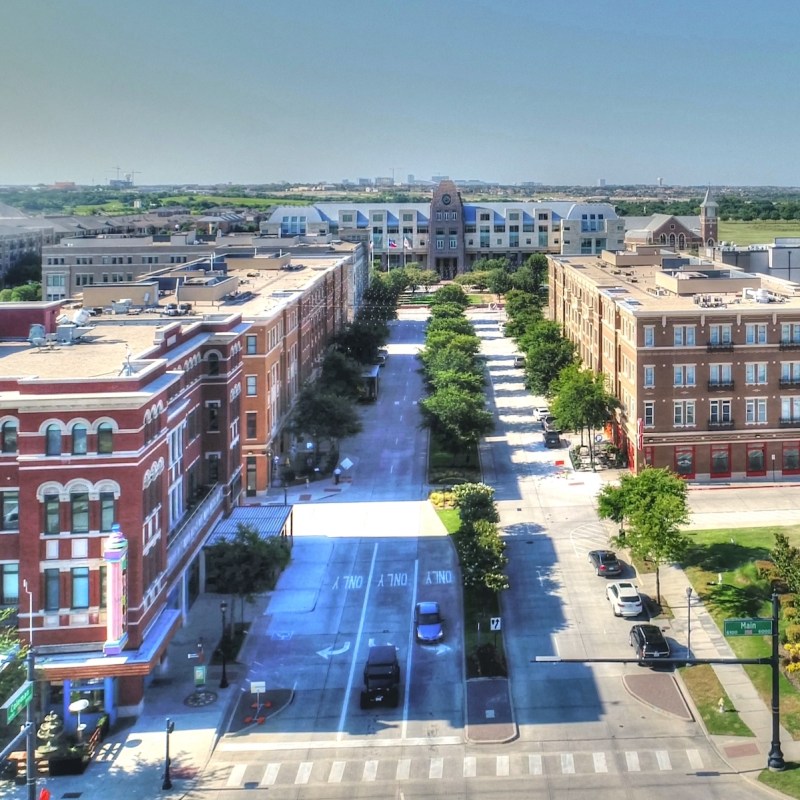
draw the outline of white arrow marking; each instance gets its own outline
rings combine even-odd
[[[350,646],[350,642],[346,641],[341,648],[335,649],[331,646],[320,651],[317,651],[317,654],[327,659],[334,655],[337,655],[345,653],[349,650]]]

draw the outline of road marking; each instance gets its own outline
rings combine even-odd
[[[362,779],[364,781],[375,781],[377,776],[378,762],[377,760],[369,760],[365,762]]]
[[[300,762],[294,784],[307,784],[310,778],[313,766],[313,762]]]
[[[247,766],[246,764],[235,764],[232,769],[227,782],[227,788],[235,787],[240,785],[244,777]]]
[[[497,756],[496,763],[496,774],[498,777],[505,776],[509,776],[510,772],[510,763],[509,756]]]
[[[658,763],[659,769],[663,771],[669,770],[673,769],[670,760],[669,755],[667,751],[656,751],[655,755]]]
[[[593,757],[594,769],[596,773],[608,773],[608,767],[606,758],[606,754],[603,752],[594,752]]]
[[[441,779],[443,774],[443,758],[433,758],[430,760],[429,775],[429,779]]]
[[[413,654],[415,650],[414,645],[414,637],[413,626],[409,626],[407,649],[408,653],[405,668],[406,685],[410,687],[411,667]],[[402,738],[407,737],[407,732],[410,703],[410,691],[404,691],[402,722],[400,728],[400,733]],[[417,600],[418,583],[419,573],[419,561],[415,558],[412,590],[411,607],[409,611],[411,620],[414,618],[414,611]]]
[[[529,774],[536,775],[542,775],[543,768],[542,765],[542,756],[539,754],[531,754],[528,756]]]
[[[334,761],[331,767],[331,771],[328,780],[329,783],[337,783],[341,782],[347,761]]]
[[[410,771],[411,759],[408,758],[398,759],[396,774],[396,781],[408,780],[410,775]]]
[[[281,763],[268,763],[263,776],[259,784],[260,787],[270,786],[274,784],[277,778]]]
[[[636,771],[640,771],[640,765],[639,760],[638,753],[634,751],[626,751],[625,754],[627,765],[627,769],[632,772]]]
[[[574,774],[575,771],[574,758],[573,754],[569,753],[561,753],[561,770],[562,774]]]
[[[406,747],[460,745],[464,741],[458,736],[443,736],[441,737],[415,737],[404,739],[354,739],[338,741],[336,739],[326,740],[256,742],[249,743],[239,742],[223,743],[216,749],[221,752],[256,752],[275,751],[347,749],[383,747]]]
[[[690,765],[693,769],[699,770],[703,768],[703,763],[702,758],[698,750],[694,749],[690,749],[686,751],[687,755]]]
[[[476,757],[470,756],[464,757],[463,770],[463,777],[465,778],[476,777]]]

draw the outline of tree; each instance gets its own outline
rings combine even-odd
[[[453,454],[462,448],[468,451],[475,445],[480,437],[490,432],[493,427],[493,416],[485,409],[483,397],[450,385],[441,389],[421,402],[424,423],[439,437],[444,447]]]
[[[278,572],[288,564],[290,556],[289,547],[284,539],[272,537],[267,539],[262,538],[253,526],[240,523],[233,538],[219,541],[207,548],[207,578],[217,589],[240,599],[240,620],[244,620],[244,604],[253,602],[256,595],[273,588]]]
[[[481,394],[485,386],[485,379],[482,373],[477,372],[472,372],[456,369],[444,369],[431,373],[429,380],[434,389],[438,391],[446,387],[455,387],[474,394]]]
[[[430,337],[441,332],[445,332],[452,336],[458,334],[472,337],[475,336],[473,326],[462,314],[458,317],[451,317],[447,316],[443,317],[435,315],[429,321],[427,326],[426,335]]]
[[[488,277],[488,287],[493,294],[497,295],[498,299],[512,288],[511,279],[509,274],[506,270],[496,269],[489,272]]]
[[[453,492],[455,499],[455,504],[459,511],[459,516],[462,524],[470,524],[482,519],[494,523],[499,522],[499,516],[494,499],[495,492],[494,488],[483,483],[466,483],[453,486]]]
[[[563,337],[559,325],[553,321],[542,320],[526,331],[525,349],[527,382],[530,389],[536,394],[545,395],[549,394],[551,385],[563,368],[575,360],[575,348],[573,343]]]
[[[618,540],[621,541],[624,534],[624,518],[625,514],[624,503],[624,493],[622,487],[611,484],[605,484],[602,488],[598,495],[598,516],[602,519],[609,519],[618,524]]]
[[[800,592],[800,551],[797,547],[791,546],[788,539],[783,533],[777,532],[775,536],[775,545],[770,554],[780,578],[784,581],[790,592],[795,593]]]
[[[465,308],[469,305],[469,300],[462,287],[455,284],[448,284],[436,290],[433,296],[432,301],[437,304],[442,303],[453,303]]]
[[[464,587],[469,590],[488,590],[495,593],[509,587],[508,577],[503,573],[508,561],[504,554],[505,544],[500,537],[496,524],[487,520],[480,519],[468,524],[462,524],[454,538],[459,557]]]
[[[320,389],[355,400],[359,395],[363,381],[362,377],[363,367],[359,362],[342,352],[332,348],[327,352],[322,364],[319,380]]]
[[[437,273],[433,270],[422,270],[420,283],[425,287],[426,293],[430,291],[430,287],[438,283],[440,279]]]
[[[334,337],[333,342],[334,346],[343,353],[360,363],[364,364],[374,362],[379,347],[388,340],[389,332],[388,325],[383,321],[371,321],[359,318]]]
[[[301,389],[290,419],[290,426],[295,434],[308,436],[314,441],[315,458],[318,465],[320,458],[320,442],[327,439],[332,448],[336,448],[339,439],[357,434],[363,428],[357,411],[349,400],[309,383]]]

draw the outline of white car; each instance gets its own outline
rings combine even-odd
[[[618,617],[635,617],[642,613],[643,608],[641,596],[636,585],[627,581],[611,583],[607,587],[606,592],[607,598],[611,605],[614,615]]]
[[[540,406],[534,407],[533,411],[534,419],[538,421],[541,421],[550,414],[549,408],[545,404]]]

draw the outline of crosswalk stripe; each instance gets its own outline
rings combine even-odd
[[[529,754],[528,759],[529,770],[529,774],[534,775],[542,775],[542,758],[540,754]]]
[[[260,787],[270,786],[274,784],[277,778],[281,764],[273,762],[268,764],[266,768],[263,776],[259,784]]]
[[[443,758],[433,758],[430,760],[429,777],[431,779],[438,779],[442,778],[443,772]]]
[[[331,767],[331,771],[328,780],[329,783],[337,783],[341,782],[347,761],[334,761]]]
[[[364,767],[362,780],[367,781],[375,781],[377,776],[378,762],[377,760],[370,760],[365,762]]]
[[[398,760],[396,772],[396,780],[400,781],[403,780],[409,780],[410,772],[411,758],[404,758]]]
[[[702,758],[698,750],[694,749],[687,750],[687,755],[691,768],[698,770],[703,768],[703,763]]]
[[[594,769],[596,773],[604,773],[608,772],[608,767],[606,758],[606,754],[603,752],[594,752],[593,755],[593,759]]]
[[[247,764],[235,764],[232,769],[227,782],[227,787],[235,787],[240,785],[246,772]]]
[[[498,777],[505,776],[509,776],[510,772],[510,761],[509,756],[497,756],[496,763],[496,774]]]
[[[634,751],[626,751],[625,754],[627,765],[628,771],[632,772],[636,772],[640,771],[640,767],[638,753]]]
[[[656,751],[655,755],[656,755],[657,762],[660,770],[665,771],[672,769],[671,762],[667,751]]]
[[[300,762],[294,784],[308,784],[312,772],[313,762]]]
[[[573,754],[569,753],[561,753],[561,768],[562,774],[574,774],[575,770],[574,759]]]
[[[476,776],[476,757],[470,756],[464,757],[463,770],[463,777],[467,778]]]

